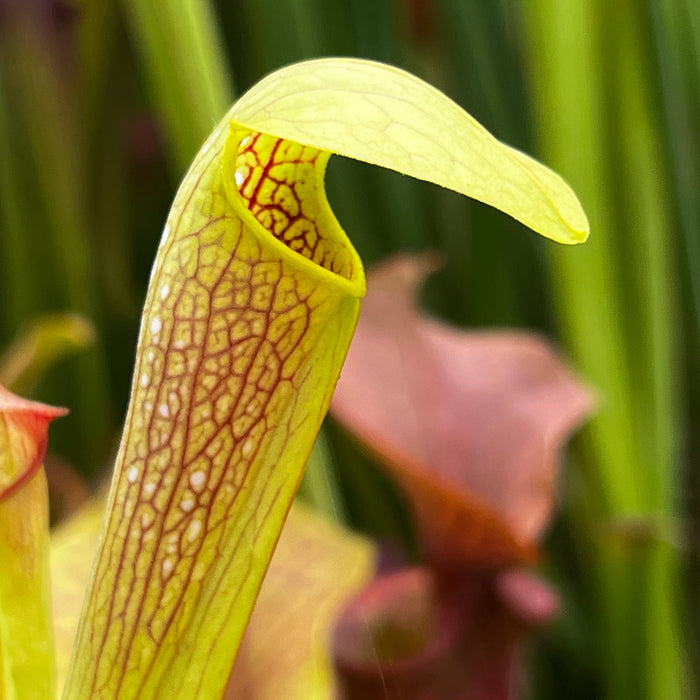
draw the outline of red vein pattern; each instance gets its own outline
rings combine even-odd
[[[328,403],[355,326],[365,282],[361,264],[328,207],[322,185],[328,153],[237,128],[224,121],[205,145],[180,188],[166,225],[151,280],[142,323],[130,405],[110,496],[110,513],[78,636],[65,696],[72,698],[220,698],[230,669],[253,602]]]

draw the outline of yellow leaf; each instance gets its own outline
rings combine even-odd
[[[67,698],[220,698],[268,563],[329,402],[356,325],[365,279],[361,261],[329,208],[323,185],[326,162],[333,151],[437,182],[497,206],[546,235],[570,243],[584,238],[588,226],[572,193],[553,172],[500,144],[445,96],[405,73],[370,61],[326,60],[291,66],[267,78],[238,101],[203,146],[182,183],[169,214],[152,274],[141,326],[130,405],[110,493],[104,536],[90,583],[66,687]]]
[[[55,681],[53,646],[49,593],[48,548],[48,499],[46,479],[42,464],[46,448],[48,425],[51,420],[66,413],[64,409],[54,408],[18,397],[0,387],[0,697],[43,700],[53,696]]]
[[[104,515],[106,498],[101,496],[93,499],[85,504],[71,517],[51,531],[50,552],[51,588],[56,657],[57,686],[60,692],[64,685],[83,601],[93,559],[98,546]]]
[[[584,242],[589,232],[588,221],[574,193],[558,175],[531,158],[501,143],[473,118],[438,90],[409,73],[388,65],[357,59],[321,59],[295,64],[274,72],[258,83],[239,99],[231,112],[232,120],[248,128],[384,167],[449,188],[500,209],[539,233],[558,242],[570,244]]]
[[[336,686],[331,655],[333,629],[343,607],[370,579],[373,573],[375,552],[368,542],[337,527],[301,505],[297,501],[292,508],[264,581],[239,654],[230,677],[225,700],[279,700],[323,700],[336,697]]]
[[[328,153],[230,126],[226,118],[203,147],[175,198],[155,263],[143,317],[130,406],[110,495],[105,536],[91,582],[66,687],[66,698],[220,697],[265,571],[328,404],[355,327],[365,283],[361,262],[328,207],[322,184]]]
[[[89,320],[77,314],[65,313],[37,317],[27,325],[13,342],[0,356],[0,383],[13,391],[23,394],[29,392],[50,366],[65,355],[86,348],[95,341],[95,331]]]

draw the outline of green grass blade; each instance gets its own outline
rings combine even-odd
[[[208,134],[233,101],[233,82],[226,64],[226,59],[211,5],[200,0],[176,0],[165,3],[145,3],[138,0],[123,0],[137,51],[141,54],[147,84],[150,90],[155,108],[164,128],[173,163],[173,171],[179,178]]]
[[[673,518],[677,507],[674,486],[680,418],[678,391],[678,314],[670,220],[667,208],[666,176],[657,136],[660,127],[651,97],[654,72],[648,64],[649,51],[644,12],[638,5],[546,1],[528,6],[533,80],[545,159],[565,174],[579,193],[591,219],[591,241],[580,251],[551,251],[552,278],[565,336],[584,373],[602,392],[603,408],[587,434],[590,453],[584,467],[588,476],[590,508],[611,518],[635,518],[651,524],[652,536],[638,546],[603,536],[598,542],[596,567],[601,593],[604,681],[609,697],[682,698],[687,690],[681,622],[678,553],[658,539],[657,519]]]

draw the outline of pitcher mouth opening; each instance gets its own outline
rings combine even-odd
[[[354,296],[363,296],[365,285],[364,273],[360,259],[332,211],[325,195],[324,178],[329,152],[244,128],[232,123],[225,149],[223,163],[226,193],[254,234],[266,238],[268,243],[281,244],[288,253],[285,257],[327,279],[332,278]]]

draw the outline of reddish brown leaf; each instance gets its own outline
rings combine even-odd
[[[334,641],[334,656],[345,698],[371,700],[398,698],[421,698],[425,700],[460,696],[455,694],[463,684],[460,642],[463,631],[463,618],[440,610],[432,575],[426,569],[407,569],[375,579],[345,610],[336,629]]]
[[[519,569],[512,569],[499,573],[496,577],[494,583],[499,598],[511,615],[525,626],[531,628],[537,627],[547,624],[560,613],[561,601],[557,592],[549,583],[530,571]]]
[[[491,576],[459,576],[448,581],[424,569],[408,569],[377,578],[346,608],[337,627],[334,642],[335,659],[346,700],[459,700],[506,700],[519,696],[524,682],[522,660],[525,637],[531,627],[550,620],[556,609],[557,597],[545,582],[526,572],[514,571],[504,574],[504,584],[494,586]],[[523,600],[536,590],[532,620],[518,615],[533,601]],[[513,606],[519,609],[514,616]]]
[[[590,411],[593,399],[544,339],[532,334],[509,331],[465,332],[430,319],[418,310],[417,295],[424,278],[436,266],[433,257],[406,254],[375,270],[368,278],[368,293],[354,340],[331,407],[336,418],[369,447],[392,472],[406,492],[417,516],[428,554],[435,560],[452,566],[510,564],[532,560],[537,539],[550,518],[556,499],[557,469],[563,446],[570,433]]]

